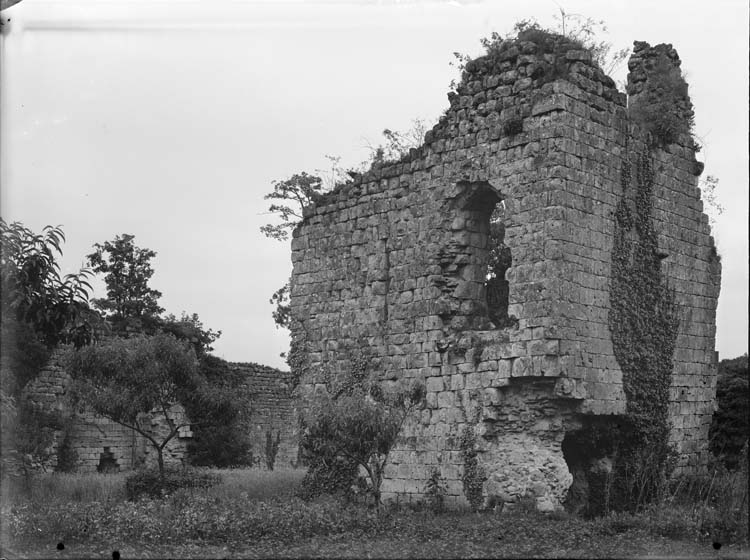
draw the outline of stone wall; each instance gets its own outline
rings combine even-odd
[[[73,410],[68,393],[68,389],[72,380],[64,370],[61,363],[62,351],[56,351],[45,368],[24,389],[23,396],[39,408],[48,412],[57,411],[63,420],[64,429],[56,431],[48,458],[42,466],[48,470],[57,470],[60,450],[64,446],[68,448],[75,460],[69,467],[79,472],[130,470],[144,464],[156,466],[156,454],[151,445],[144,437],[132,430],[87,410]],[[164,460],[167,465],[182,464],[186,454],[187,439],[193,436],[189,429],[182,429],[179,435],[169,442],[164,451]],[[149,432],[159,436],[168,429],[163,415],[153,410],[150,415],[144,415],[142,421],[150,428]],[[169,411],[181,417],[185,412],[180,405],[176,405]]]
[[[427,385],[426,407],[405,425],[402,440],[392,452],[383,488],[387,496],[420,497],[431,468],[439,469],[454,503],[466,503],[462,488],[461,433],[468,428],[476,432],[480,462],[489,476],[483,492],[512,501],[530,491],[542,507],[556,507],[573,481],[561,448],[564,436],[580,429],[587,418],[624,415],[627,407],[622,370],[615,356],[610,319],[615,212],[627,186],[623,182],[642,154],[648,154],[654,171],[653,220],[662,261],[657,271],[674,290],[679,320],[670,391],[671,439],[679,450],[681,469],[699,465],[713,408],[716,369],[714,343],[720,267],[697,185],[699,171],[692,138],[683,134],[659,149],[638,123],[629,120],[625,96],[591,59],[590,54],[558,38],[552,46],[517,40],[468,65],[457,91],[449,94],[450,107],[418,148],[400,161],[377,168],[326,195],[306,213],[292,240],[293,272],[291,298],[294,346],[307,357],[299,392],[303,409],[332,376],[348,376],[356,359],[367,358],[370,375],[389,388],[399,381],[418,380]],[[507,301],[499,303],[508,321],[500,321],[487,276],[493,238],[511,257],[506,271]],[[650,47],[639,43],[631,67],[639,71]],[[497,214],[505,231],[502,240],[490,236]]]
[[[58,469],[58,454],[63,444],[74,452],[75,462],[74,469],[81,472],[93,472],[104,469],[119,470],[130,470],[142,465],[152,467],[157,465],[157,455],[151,444],[144,437],[132,430],[88,411],[73,411],[67,393],[71,379],[61,365],[61,352],[56,352],[39,374],[24,390],[24,396],[40,409],[59,412],[65,424],[64,429],[56,432],[48,458],[42,466],[48,470]],[[296,466],[298,457],[298,423],[291,396],[292,385],[291,374],[270,367],[249,363],[229,363],[230,368],[241,373],[245,380],[242,391],[250,411],[248,427],[253,453],[261,467],[266,467],[266,434],[270,432],[273,441],[279,440],[275,466],[283,467]],[[163,459],[166,466],[182,465],[187,457],[187,445],[193,434],[189,427],[183,427],[164,449]],[[150,414],[141,416],[142,425],[147,426],[150,433],[159,438],[165,437],[170,429],[162,412],[153,409]],[[170,418],[177,423],[183,422],[186,410],[176,403],[169,410]]]
[[[278,467],[296,466],[298,458],[298,424],[291,394],[293,388],[291,374],[270,367],[252,363],[230,363],[229,367],[242,373],[245,380],[244,385],[250,410],[249,428],[251,436],[252,452],[261,466],[266,467],[266,449],[267,435],[269,432],[274,443],[278,437],[279,443],[274,465]]]

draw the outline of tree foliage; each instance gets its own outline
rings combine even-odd
[[[23,388],[47,362],[52,348],[60,342],[70,342],[79,347],[91,341],[97,317],[88,307],[89,271],[82,270],[76,274],[61,275],[57,259],[62,253],[62,243],[65,238],[61,227],[46,226],[39,235],[19,222],[8,224],[0,217],[0,355],[0,429],[2,433],[0,453],[4,468],[20,466],[29,475],[31,464],[47,460],[54,430],[59,428],[59,419],[31,406],[31,402],[19,400]]]
[[[170,334],[181,340],[185,340],[190,342],[199,358],[203,357],[213,350],[212,344],[221,336],[222,330],[216,331],[205,328],[198,314],[194,313],[190,315],[183,311],[179,319],[173,314],[169,314],[158,322],[161,330]]]
[[[102,244],[95,244],[95,251],[86,257],[95,272],[103,274],[107,290],[107,297],[93,300],[93,305],[107,314],[108,318],[116,323],[129,319],[148,320],[156,317],[165,310],[158,305],[158,300],[163,294],[147,285],[154,273],[151,262],[157,253],[152,250],[139,248],[133,243],[134,235],[124,234]]]
[[[380,490],[389,454],[396,442],[404,422],[412,411],[423,403],[424,389],[422,385],[417,384],[407,389],[390,394],[384,393],[377,384],[366,387],[356,385],[334,397],[323,396],[303,421],[304,428],[302,442],[303,455],[310,461],[313,472],[331,473],[342,466],[352,475],[357,474],[352,465],[363,469],[367,474],[369,489],[376,505],[380,504]]]
[[[191,425],[190,420],[176,417],[170,409],[174,403],[199,405],[214,414],[205,416],[207,421],[222,421],[229,409],[222,392],[210,386],[198,371],[195,353],[187,342],[179,341],[171,335],[161,333],[152,337],[138,336],[126,339],[114,338],[95,346],[86,347],[71,353],[65,367],[74,380],[73,392],[78,401],[98,414],[135,431],[145,437],[157,452],[160,473],[164,472],[163,451],[169,441],[177,435],[180,428]],[[153,434],[144,421],[144,416],[152,411],[163,415],[169,427],[169,433],[163,437]]]
[[[716,395],[718,407],[714,415],[710,431],[710,439],[711,451],[724,462],[727,468],[734,469],[739,465],[742,450],[748,443],[748,435],[750,431],[750,414],[749,410],[750,394],[750,376],[748,368],[748,354],[734,359],[720,361]]]
[[[315,202],[324,191],[323,182],[319,176],[309,174],[304,172],[292,175],[289,179],[273,182],[273,191],[264,196],[264,200],[271,200],[280,201],[270,204],[269,213],[275,214],[280,218],[281,222],[277,224],[267,224],[261,227],[261,231],[266,237],[282,241],[288,240],[290,231],[302,220],[304,210]]]
[[[231,368],[225,360],[209,354],[199,356],[199,373],[206,381],[216,396],[215,400],[224,404],[219,407],[215,406],[205,407],[203,398],[193,398],[184,403],[189,417],[193,422],[192,427],[193,437],[188,444],[188,453],[191,464],[199,466],[212,466],[222,468],[253,464],[251,444],[249,439],[252,410],[247,405],[250,398],[248,394],[244,376],[236,370]]]
[[[73,342],[78,346],[90,342],[92,335],[90,320],[92,319],[88,304],[88,291],[92,288],[87,279],[92,273],[85,269],[73,274],[61,275],[57,257],[62,255],[61,245],[65,238],[61,227],[45,226],[41,234],[35,233],[18,222],[8,224],[0,217],[0,280],[2,292],[2,319],[10,318],[30,325],[43,343],[51,348],[59,342]]]

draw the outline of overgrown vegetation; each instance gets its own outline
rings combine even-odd
[[[456,60],[454,64],[461,73],[461,82],[465,84],[475,75],[490,73],[498,75],[503,71],[503,63],[519,55],[518,43],[523,42],[534,45],[534,52],[541,54],[563,54],[569,50],[583,50],[589,52],[593,61],[608,75],[621,65],[628,55],[629,48],[614,50],[611,42],[600,38],[608,32],[605,22],[575,14],[568,14],[561,8],[556,29],[543,28],[535,19],[525,19],[516,23],[511,32],[505,35],[495,32],[479,41],[486,53],[482,56],[474,58],[458,52],[454,53]],[[556,57],[553,64],[540,61],[529,76],[541,84],[568,75],[568,65],[564,57]],[[518,125],[511,120],[504,125],[504,133],[509,136],[518,132]],[[454,79],[451,83],[452,90],[460,90],[459,84]],[[523,53],[530,54],[530,50]]]
[[[366,484],[362,487],[372,498],[373,503],[379,508],[381,501],[381,487],[385,468],[391,450],[396,443],[404,423],[414,409],[422,405],[424,397],[424,388],[420,383],[387,394],[376,384],[352,384],[343,387],[332,395],[322,395],[303,418],[303,432],[301,446],[304,458],[309,464],[308,475],[303,484],[305,496],[314,496],[323,493],[340,492],[349,493],[360,468],[366,473]]]
[[[713,454],[718,457],[727,469],[734,470],[743,463],[743,454],[745,462],[750,431],[750,375],[748,371],[748,354],[729,360],[722,360],[719,365],[719,372],[716,391],[717,409],[714,415],[709,434],[710,447]]]
[[[159,498],[166,495],[170,495],[182,489],[210,488],[221,483],[221,478],[217,473],[181,468],[183,469],[170,469],[161,474],[159,471],[147,470],[136,472],[128,476],[125,481],[125,492],[128,500],[135,501],[142,497]]]
[[[57,259],[62,253],[63,232],[60,227],[46,226],[39,235],[17,222],[8,224],[0,218],[0,336],[0,351],[2,358],[0,365],[0,428],[2,432],[0,443],[0,455],[3,475],[18,468],[25,472],[27,484],[33,467],[49,459],[55,431],[65,429],[65,418],[56,412],[33,406],[31,402],[20,399],[22,390],[47,362],[55,345],[62,342],[68,342],[80,346],[89,343],[93,337],[95,318],[88,306],[89,272],[85,269],[76,274],[60,275]]]
[[[615,211],[615,232],[612,253],[612,278],[610,288],[611,309],[609,319],[615,356],[623,374],[623,387],[627,400],[625,418],[617,424],[610,424],[612,440],[616,442],[614,471],[612,475],[612,491],[611,506],[632,511],[657,498],[665,486],[673,460],[673,452],[668,444],[669,430],[668,416],[669,392],[673,367],[673,358],[679,322],[674,294],[661,269],[662,260],[652,219],[654,178],[650,154],[636,154],[633,161],[626,160],[621,171],[622,195]],[[635,177],[631,177],[631,164],[635,169]]]
[[[686,496],[685,488],[675,495],[674,500],[636,514],[618,513],[587,521],[572,515],[536,513],[532,508],[518,508],[510,514],[452,511],[434,515],[428,507],[420,510],[389,508],[376,510],[329,498],[305,501],[290,496],[300,479],[301,471],[223,470],[221,483],[207,488],[182,488],[157,499],[144,497],[134,503],[125,499],[124,475],[52,475],[38,479],[33,498],[3,489],[3,550],[18,551],[49,550],[50,543],[64,542],[67,549],[87,557],[103,543],[126,543],[133,551],[159,551],[159,556],[204,557],[211,555],[238,557],[282,555],[301,556],[371,555],[381,557],[465,557],[470,556],[625,557],[661,554],[691,557],[708,552],[714,554],[711,545],[722,546],[721,552],[740,553],[748,546],[741,536],[743,518],[746,535],[746,514],[731,520],[741,533],[721,530],[720,514],[712,506],[726,495],[716,489],[728,487],[729,480],[714,478],[710,500],[703,484],[703,501],[689,503],[676,496]],[[747,490],[746,479],[736,478],[735,491]]]
[[[653,145],[663,147],[676,141],[681,134],[691,134],[694,123],[694,114],[688,92],[688,85],[683,76],[680,68],[672,64],[666,54],[661,52],[656,60],[654,69],[648,75],[648,87],[630,103],[628,110],[629,116],[651,134]]]
[[[460,443],[460,451],[463,464],[462,481],[464,494],[472,508],[472,510],[477,511],[481,508],[483,500],[483,484],[486,478],[486,474],[483,469],[478,460],[478,455],[476,447],[476,437],[474,431],[474,426],[468,424],[463,430]]]
[[[205,354],[198,359],[198,374],[206,380],[208,387],[217,392],[228,406],[203,406],[203,398],[191,398],[183,404],[190,419],[193,436],[188,443],[188,458],[191,464],[197,466],[213,466],[223,468],[253,465],[255,460],[250,441],[252,411],[250,391],[246,385],[246,379],[239,371],[232,369],[226,361],[210,354]]]
[[[66,369],[74,380],[73,397],[98,414],[135,431],[144,437],[157,453],[159,472],[164,476],[164,448],[178,434],[180,429],[194,425],[195,421],[176,413],[173,409],[174,403],[193,404],[213,413],[203,416],[219,423],[231,412],[232,401],[224,391],[208,384],[205,378],[199,374],[195,355],[190,345],[164,333],[150,337],[115,338],[94,346],[87,347],[70,353],[66,361]],[[144,416],[155,412],[165,419],[169,429],[165,435],[157,434],[144,424]]]

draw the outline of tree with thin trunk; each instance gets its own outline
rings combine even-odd
[[[325,464],[332,468],[342,462],[356,465],[367,473],[368,490],[376,507],[381,505],[381,488],[390,452],[397,442],[403,425],[412,412],[423,404],[424,386],[418,383],[387,395],[376,383],[363,388],[355,385],[344,389],[331,397],[324,395],[303,420],[305,428],[302,440],[303,451],[313,463]]]
[[[220,389],[210,386],[199,373],[195,354],[189,343],[180,341],[168,334],[162,333],[152,337],[114,338],[98,345],[86,347],[70,353],[67,362],[67,369],[74,381],[73,394],[76,401],[101,416],[105,417],[142,435],[156,451],[160,476],[164,476],[163,452],[169,442],[179,433],[180,429],[191,425],[188,419],[176,414],[172,409],[173,404],[199,401],[203,407],[221,409],[232,405]],[[163,414],[169,429],[165,436],[153,433],[143,420],[151,413]]]

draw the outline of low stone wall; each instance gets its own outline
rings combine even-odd
[[[46,412],[56,412],[62,420],[63,429],[56,431],[45,459],[39,466],[46,470],[58,470],[60,456],[63,450],[71,463],[67,467],[79,472],[115,471],[134,469],[141,465],[156,466],[156,453],[151,444],[141,435],[131,429],[86,410],[72,410],[68,390],[72,381],[61,364],[62,351],[56,351],[49,362],[24,390],[23,396],[37,408]],[[166,465],[181,465],[187,455],[187,442],[192,436],[190,429],[186,427],[166,445],[164,452],[164,460]],[[149,415],[145,415],[142,421],[155,436],[163,437],[169,429],[163,415],[155,410]],[[174,405],[170,410],[170,416],[181,422],[185,411],[181,405]]]

